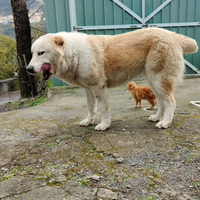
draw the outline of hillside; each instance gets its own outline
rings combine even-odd
[[[12,13],[11,4],[10,6],[10,1],[6,0],[0,0],[0,15],[5,16],[5,15],[9,15]]]
[[[0,0],[0,15],[5,16],[10,15],[12,14],[12,10],[10,2],[10,0]],[[28,0],[27,3],[27,5],[31,4],[29,8],[30,9],[32,9],[36,7],[38,8],[39,4],[42,4],[42,0],[35,0],[32,4],[30,3],[34,0]]]

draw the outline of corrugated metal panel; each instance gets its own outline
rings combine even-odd
[[[45,13],[47,26],[47,32],[50,33],[55,33],[61,31],[70,31],[70,26],[69,5],[68,0],[44,0],[45,9]]]
[[[45,9],[45,13],[47,26],[47,32],[50,33],[55,33],[61,31],[66,31],[70,32],[69,7],[68,1],[66,0],[44,0]],[[57,78],[53,77],[52,78],[52,85],[55,86],[60,86],[67,85],[66,83]]]
[[[106,25],[112,25],[131,24],[138,24],[140,23],[129,14],[113,2],[110,0],[76,0],[77,23],[77,26],[85,26]],[[107,30],[103,29],[105,30],[93,30],[83,31],[79,30],[79,32],[84,32],[88,34],[106,34],[113,35],[123,33],[125,32],[135,30],[133,29],[119,29]],[[139,15],[141,15],[141,0],[121,0],[122,3],[125,3],[126,6],[135,12]]]
[[[200,22],[200,1],[198,0],[174,0],[170,3],[152,18],[146,23],[167,23],[188,22]],[[185,26],[187,27],[170,27],[165,29],[167,29],[190,37],[195,39],[199,45],[200,43],[200,27],[189,27]],[[160,5],[166,0],[147,0],[146,3],[145,13],[146,15],[147,16]],[[200,52],[193,54],[188,54],[184,56],[186,60],[187,60],[199,69],[200,69]],[[190,68],[186,66],[186,73],[189,74],[194,74],[194,72]]]
[[[121,8],[111,0],[75,0],[76,10],[77,26],[88,26],[111,25],[137,24],[141,24],[138,20],[132,17],[131,15]],[[163,23],[193,22],[200,22],[200,0],[173,0],[154,16],[150,20],[146,22],[146,24]],[[69,0],[44,0],[45,6],[46,17],[47,25],[47,32],[70,31]],[[165,29],[177,32],[190,37],[194,38],[200,45],[200,26],[192,26],[188,27],[169,27]],[[142,18],[142,0],[118,0],[122,3],[135,13]],[[129,29],[114,29],[104,30],[106,29],[98,30],[77,30],[80,32],[85,32],[88,34],[106,34],[113,35],[134,30],[133,28]],[[167,0],[145,0],[145,17],[152,13],[156,8]],[[185,56],[186,59],[199,69],[200,69],[200,51],[195,54],[189,54]],[[190,74],[195,72],[186,66],[186,73]],[[53,85],[58,83],[59,84],[64,83],[58,81],[58,79],[54,79]]]

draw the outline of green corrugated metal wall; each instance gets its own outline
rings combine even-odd
[[[129,14],[113,2],[110,0],[78,0],[76,5],[77,17],[77,26],[84,26],[105,25],[113,25],[132,24],[138,24],[140,23]],[[98,30],[78,31],[80,32],[84,32],[88,34],[106,34],[113,35],[122,33],[134,30],[135,29],[114,29],[112,30]],[[123,3],[128,7],[131,9],[140,16],[141,16],[141,0],[128,0],[124,1],[120,1]]]
[[[45,6],[45,12],[47,31],[49,33],[54,33],[62,31],[70,31],[70,22],[69,17],[70,19],[69,12],[69,7],[68,0],[44,0]],[[67,85],[66,83],[55,77],[52,77],[52,86],[60,86]]]
[[[117,5],[111,0],[75,0],[76,4],[76,10],[77,26],[85,26],[108,25],[140,24],[140,23],[124,10]],[[147,24],[160,23],[167,23],[190,22],[200,22],[200,0],[173,0],[159,12],[147,22]],[[47,26],[47,33],[54,33],[60,31],[70,31],[70,25],[69,4],[68,0],[44,0],[45,6],[45,10]],[[188,27],[169,27],[165,29],[167,29],[196,39],[197,43],[200,44],[200,26],[192,26]],[[138,15],[142,18],[142,0],[119,0],[124,4],[130,9],[134,11]],[[130,28],[126,29],[98,30],[77,30],[89,34],[109,34],[111,35],[118,34],[134,30],[135,29]],[[160,5],[166,1],[164,0],[145,0],[145,16],[147,16],[155,10]],[[184,57],[197,68],[200,69],[200,51],[195,54],[189,54]],[[53,78],[52,81],[53,86],[61,85],[66,84],[59,80],[60,79]],[[192,74],[195,72],[186,66],[186,74]]]

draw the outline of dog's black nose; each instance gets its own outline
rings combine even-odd
[[[35,74],[36,73],[34,67],[33,66],[29,66],[27,69],[28,72],[32,74]]]

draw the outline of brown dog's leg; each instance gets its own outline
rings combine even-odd
[[[148,108],[146,109],[148,110],[152,110],[155,105],[155,102],[151,100],[148,100],[148,102],[152,105]]]
[[[142,100],[139,100],[139,108],[143,107],[142,106]]]
[[[134,108],[137,108],[138,102],[138,101],[135,97],[135,104]]]

